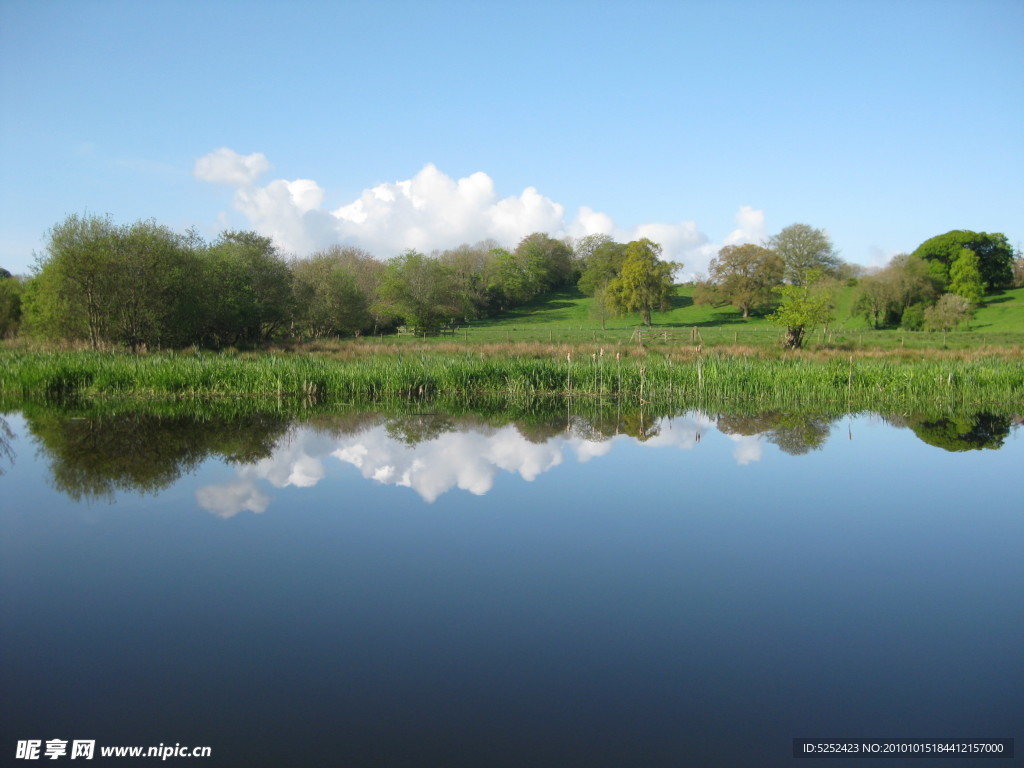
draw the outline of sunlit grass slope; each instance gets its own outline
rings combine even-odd
[[[856,297],[856,286],[844,286],[836,294],[834,316],[827,335],[812,335],[807,343],[856,348],[867,346],[885,348],[965,348],[977,345],[1024,345],[1024,289],[1016,289],[993,296],[976,312],[975,318],[957,333],[945,334],[912,333],[897,329],[874,331],[864,317],[851,314]],[[588,341],[614,343],[629,339],[640,323],[637,313],[605,319],[605,328],[591,313],[592,299],[575,290],[547,294],[516,310],[495,318],[473,322],[463,338],[485,341]],[[719,345],[727,343],[760,345],[777,343],[780,331],[762,312],[744,320],[740,311],[730,306],[715,307],[693,303],[694,285],[678,285],[670,310],[653,314],[653,329],[672,333],[669,339],[677,341],[686,332],[698,343]]]

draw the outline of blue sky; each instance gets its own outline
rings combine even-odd
[[[1021,0],[745,2],[372,2],[149,2],[0,0],[0,267],[26,273],[48,230],[70,213],[110,214],[117,223],[153,218],[180,231],[193,226],[210,239],[225,228],[258,229],[298,256],[337,241],[359,245],[385,259],[411,246],[426,251],[492,236],[507,246],[537,228],[562,236],[605,230],[619,238],[651,236],[690,273],[702,270],[721,244],[758,240],[798,221],[826,229],[846,260],[870,266],[952,228],[1004,232],[1015,246],[1024,240],[1024,9]]]

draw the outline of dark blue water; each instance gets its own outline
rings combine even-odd
[[[565,766],[791,765],[793,738],[1004,738],[1024,736],[1024,442],[1020,428],[942,445],[941,435],[969,433],[971,426],[896,427],[868,415],[842,420],[714,419],[696,413],[643,425],[645,440],[570,423],[563,430],[402,423],[281,427],[263,434],[270,456],[177,450],[171,471],[96,450],[80,462],[61,448],[52,424],[33,438],[24,418],[9,414],[8,456],[0,454],[0,645],[3,753],[13,763],[18,740],[85,739],[100,745],[204,744],[214,756],[168,763],[235,766]],[[971,760],[927,759],[906,764],[969,766]],[[161,761],[100,760],[96,764],[153,764]],[[161,445],[189,444],[178,430]]]

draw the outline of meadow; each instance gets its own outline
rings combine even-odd
[[[687,344],[722,347],[737,345],[781,352],[782,329],[768,320],[764,314],[743,318],[740,311],[730,306],[715,307],[693,303],[694,285],[679,285],[670,310],[654,313],[651,329],[640,329],[637,314],[608,318],[603,325],[591,315],[593,300],[575,290],[550,293],[499,317],[462,324],[450,336],[419,340],[443,344],[445,339],[478,342],[524,342],[625,344],[639,340],[646,344]],[[812,349],[856,350],[869,349],[897,350],[978,349],[988,347],[1024,347],[1024,288],[1003,291],[989,298],[970,321],[948,333],[873,328],[863,317],[852,314],[856,287],[842,287],[837,294],[832,322],[808,335],[805,345]],[[414,336],[384,337],[402,344],[414,341]]]

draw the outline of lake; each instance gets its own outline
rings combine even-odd
[[[244,766],[566,766],[791,765],[794,739],[988,739],[1020,737],[1024,710],[1024,438],[1014,418],[990,414],[960,416],[626,413],[615,402],[579,414],[572,402],[514,420],[490,414],[261,412],[228,416],[41,408],[8,413],[0,424],[2,747],[11,756],[20,742],[58,740],[94,740],[98,763],[103,745],[209,746],[211,758],[168,762]],[[936,758],[882,763],[966,766],[972,760]]]

